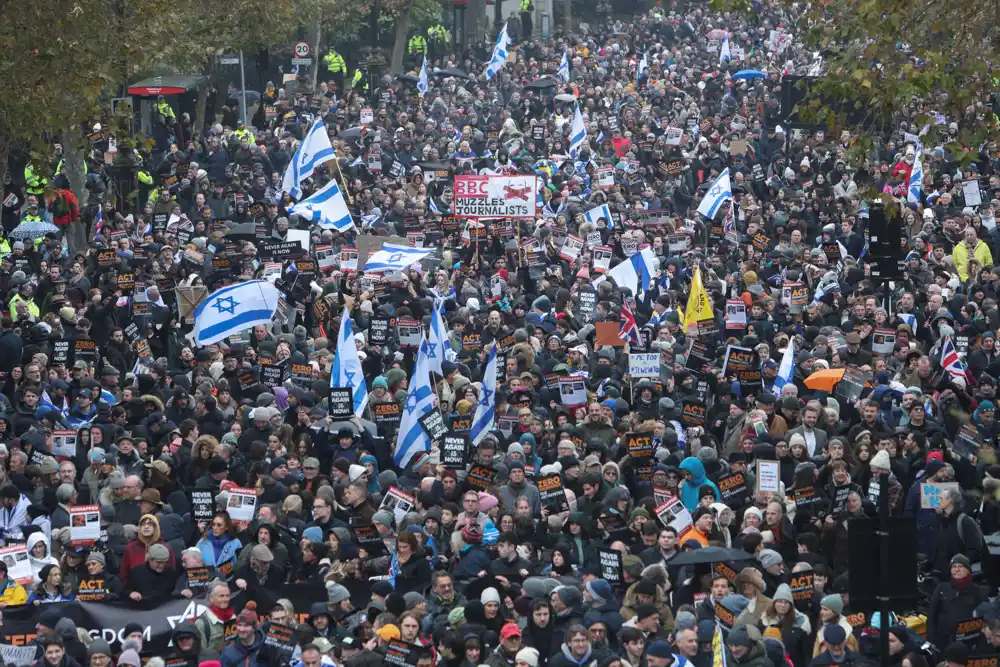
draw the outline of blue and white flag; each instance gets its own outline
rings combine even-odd
[[[100,235],[103,229],[103,212],[102,207],[98,207],[97,215],[95,222],[93,239],[91,240],[96,240]]]
[[[365,409],[369,398],[366,382],[356,346],[349,309],[345,307],[342,313],[340,330],[338,335],[336,353],[331,370],[330,388],[348,388],[352,389],[354,412],[356,416],[360,417]]]
[[[290,207],[289,211],[321,227],[333,229],[342,233],[353,230],[355,226],[343,194],[339,187],[336,179],[332,179],[328,184],[301,202]]]
[[[571,157],[575,159],[579,153],[586,145],[587,133],[586,128],[579,105],[577,105],[575,109],[570,131],[570,142],[569,153]]]
[[[727,34],[724,39],[721,46],[719,58],[719,64],[722,65],[728,61],[732,58],[728,34]]]
[[[442,214],[433,197],[428,197],[428,204],[430,212],[436,215],[442,215]]]
[[[917,319],[914,314],[906,313],[897,313],[898,318],[910,327],[911,332],[915,333],[917,329]]]
[[[596,287],[607,278],[612,278],[619,287],[629,289],[634,296],[649,289],[653,273],[652,268],[655,258],[653,251],[649,248],[645,248],[619,264],[607,272],[606,276],[601,276],[592,284]]]
[[[411,265],[420,261],[434,252],[434,248],[412,248],[407,246],[384,244],[380,250],[370,256],[364,268],[365,273],[403,271]]]
[[[429,89],[429,82],[427,62],[427,58],[425,54],[417,83],[417,88],[421,96],[425,96]]]
[[[567,52],[564,52],[557,72],[560,79],[565,83],[569,83],[571,79],[570,70],[570,64]]]
[[[435,307],[432,315],[428,342],[429,350],[429,370],[442,375],[442,362],[446,360],[452,361],[455,354],[452,350],[447,328],[442,313],[444,299],[436,299]]]
[[[497,370],[497,349],[496,342],[493,342],[483,378],[480,397],[472,423],[470,435],[471,441],[474,447],[494,428],[495,410],[495,401]]]
[[[790,339],[783,354],[774,383],[772,390],[775,396],[780,396],[782,388],[785,385],[793,382],[794,374],[794,343]]]
[[[420,452],[430,451],[432,442],[418,419],[433,410],[435,393],[430,380],[429,367],[429,347],[427,341],[423,339],[419,349],[414,372],[411,378],[405,403],[402,412],[394,456],[394,462],[400,468],[405,468],[413,456]]]
[[[601,204],[603,205],[591,209],[585,212],[585,219],[596,226],[599,219],[604,218],[606,221],[606,226],[609,228],[613,227],[613,222],[610,209],[607,204]]]
[[[261,324],[269,324],[279,302],[280,292],[274,285],[265,280],[255,280],[222,288],[209,295],[195,310],[194,340],[198,346],[208,345]]]
[[[919,205],[921,202],[922,182],[923,178],[922,155],[922,149],[919,145],[916,149],[913,166],[910,175],[909,181],[907,185],[907,202]]]
[[[636,73],[636,83],[638,84],[648,68],[648,63],[647,54],[645,48],[641,59],[638,61]]]
[[[712,220],[724,202],[732,199],[732,191],[729,171],[727,167],[710,185],[697,209],[699,213]]]
[[[314,123],[292,158],[284,173],[282,184],[282,190],[297,200],[301,195],[301,183],[312,176],[316,167],[336,157],[329,139],[325,125],[320,117]]]
[[[493,50],[491,59],[488,64],[484,73],[487,79],[490,80],[499,73],[506,61],[508,56],[509,39],[506,22],[498,37]]]

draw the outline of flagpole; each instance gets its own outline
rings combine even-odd
[[[334,157],[334,161],[336,165],[337,171],[340,177],[340,181],[343,187],[343,191],[346,197],[349,204],[353,205],[353,201],[348,189],[347,184],[341,169],[339,162],[339,158]]]

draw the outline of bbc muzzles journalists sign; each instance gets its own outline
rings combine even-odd
[[[461,218],[534,218],[536,214],[536,176],[491,176],[456,176],[454,180],[454,216]]]

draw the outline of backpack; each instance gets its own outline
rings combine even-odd
[[[969,518],[964,512],[959,514],[958,518],[956,520],[958,536],[964,548],[968,546],[965,537],[965,532],[963,528],[964,524],[964,519]],[[975,576],[982,573],[982,565],[980,561],[975,563],[971,563],[971,572],[973,576]]]

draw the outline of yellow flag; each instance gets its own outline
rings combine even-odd
[[[691,290],[685,311],[684,326],[685,333],[689,335],[698,335],[698,322],[714,319],[714,315],[709,297],[702,282],[700,271],[700,267],[696,267],[692,282]]]

